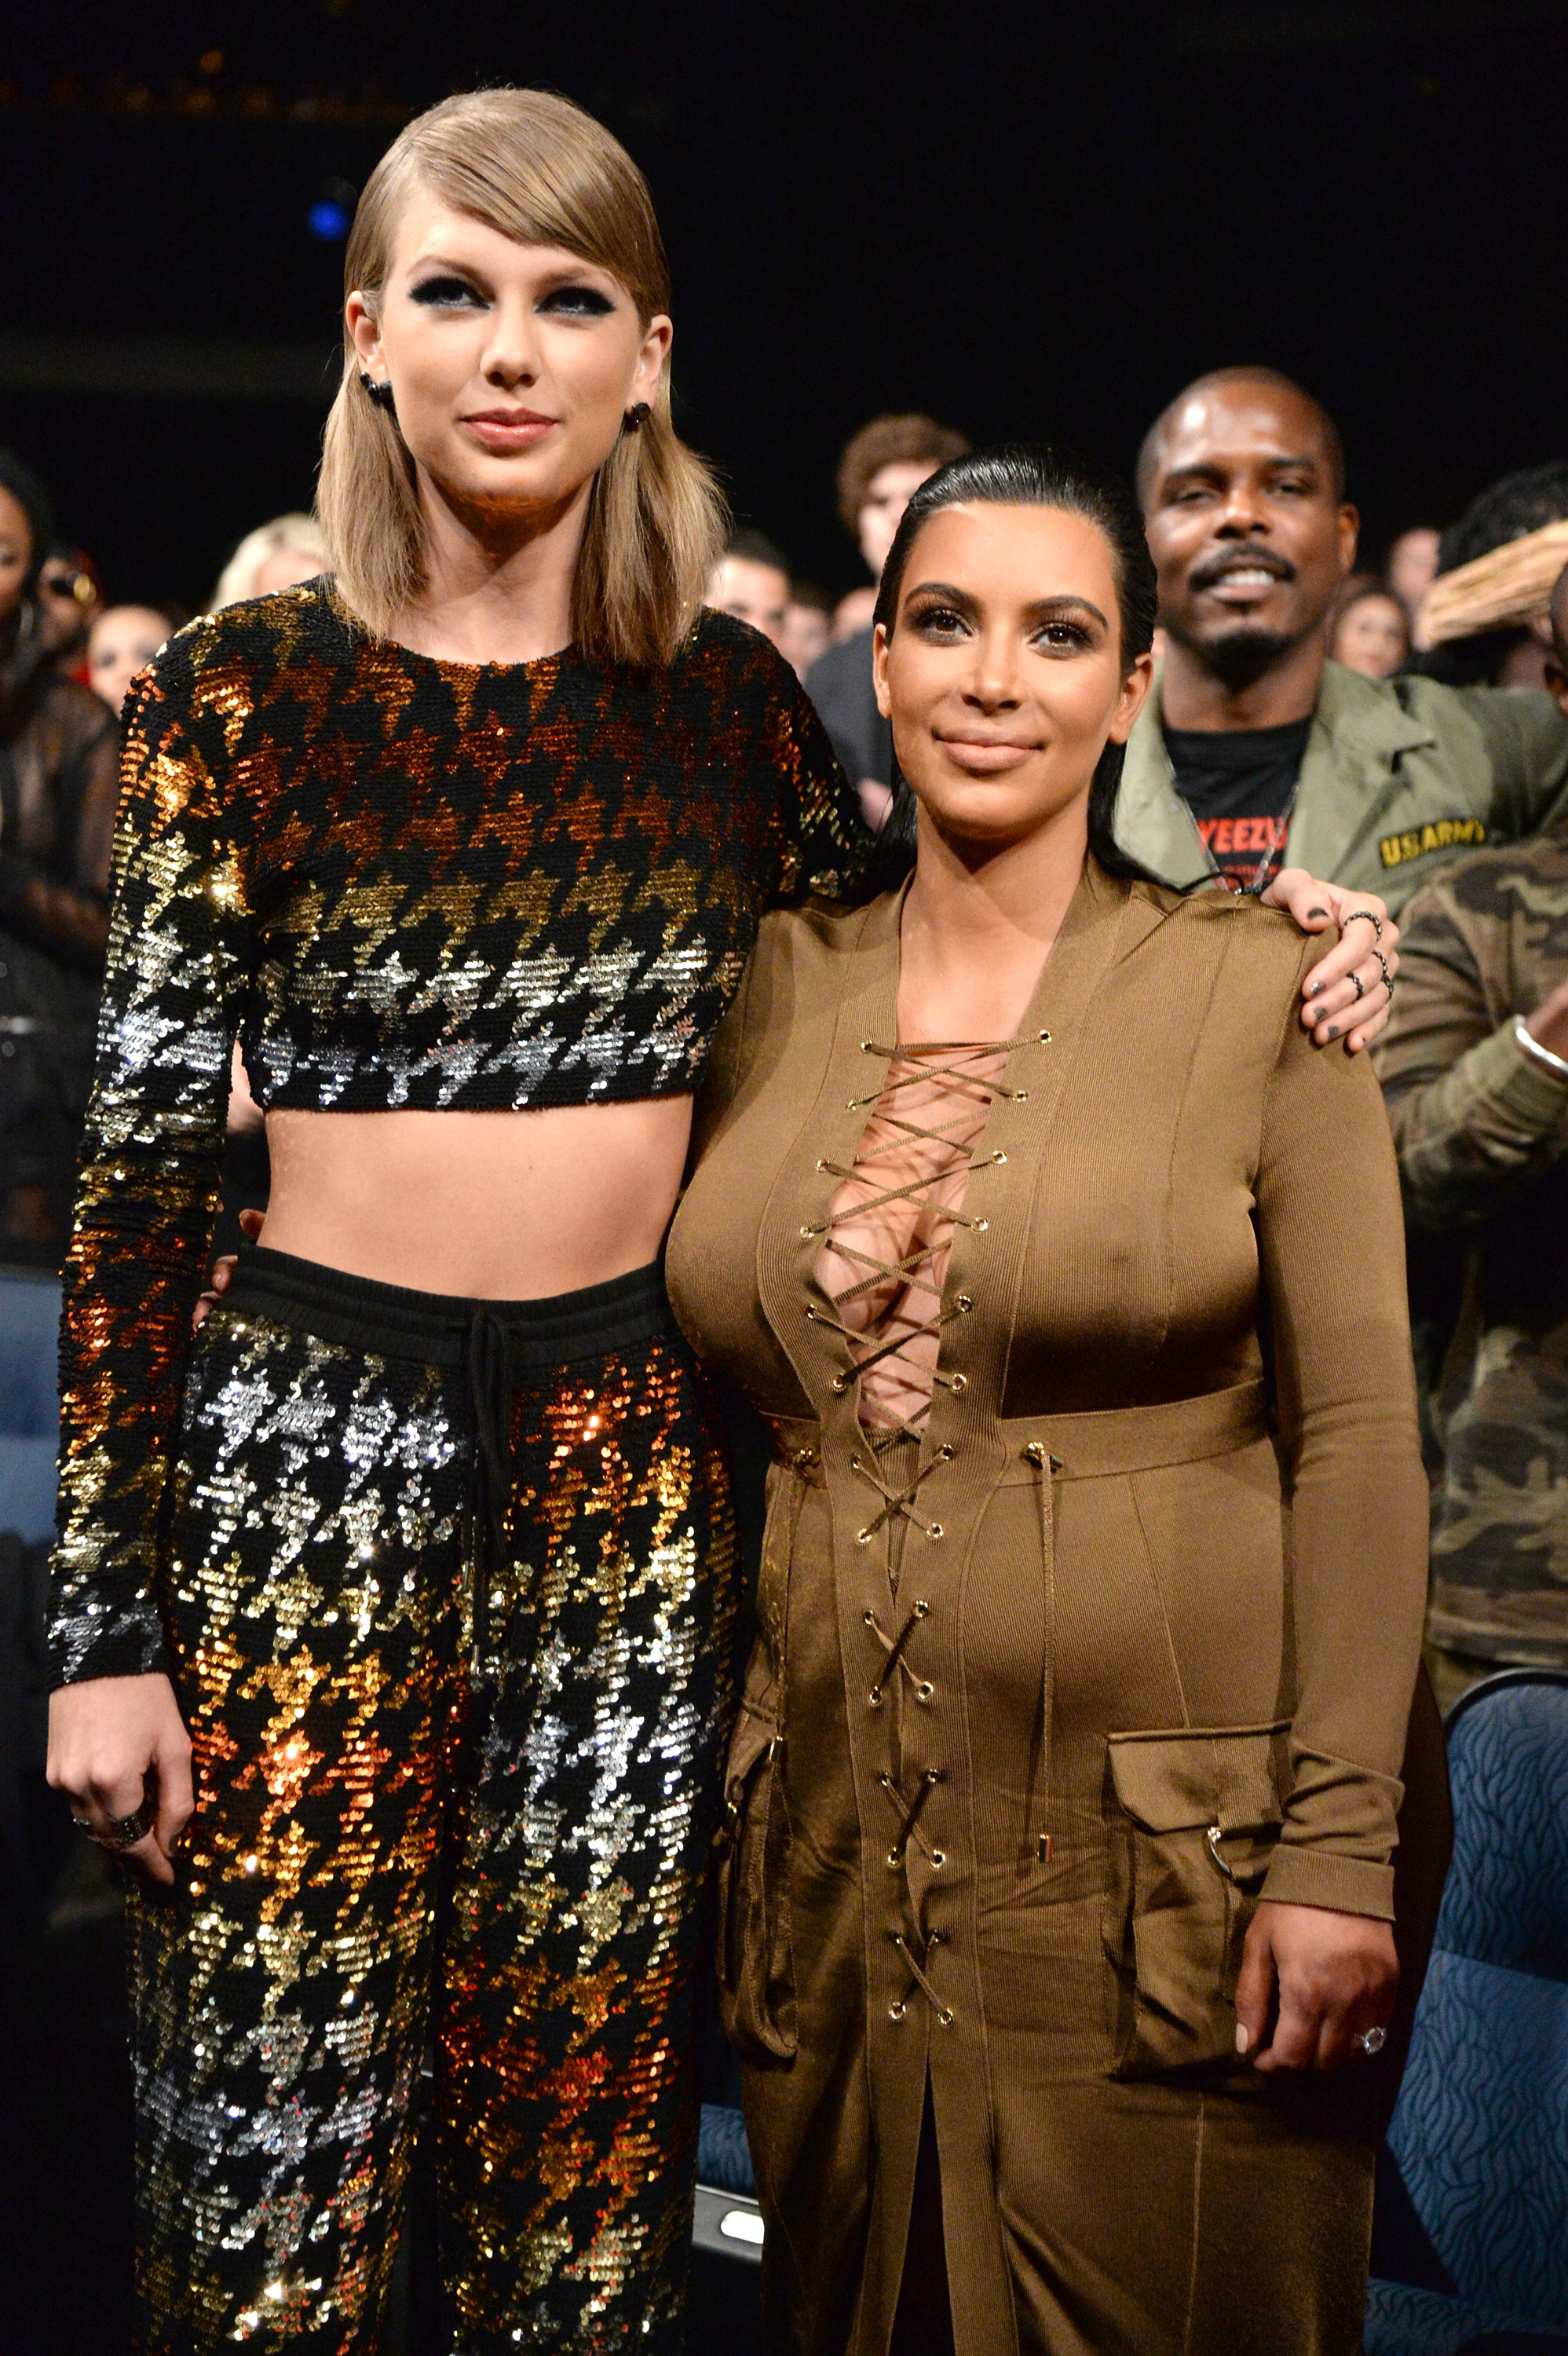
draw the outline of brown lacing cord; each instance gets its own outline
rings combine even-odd
[[[909,1839],[915,1832],[919,1817],[932,1791],[944,1780],[942,1769],[932,1767],[923,1772],[913,1802],[906,1801],[898,1783],[886,1772],[879,1775],[878,1783],[901,1820],[888,1859],[891,1868],[901,1864]]]
[[[1054,1666],[1056,1644],[1054,1562],[1054,1504],[1053,1477],[1061,1469],[1061,1461],[1049,1453],[1040,1441],[1029,1441],[1023,1453],[1035,1470],[1044,1579],[1044,1657],[1041,1701],[1041,1753],[1040,1780],[1045,1809],[1049,1814],[1051,1796],[1051,1768],[1054,1709]],[[1047,1828],[1038,1835],[1037,1853],[1040,1863],[1049,1865],[1051,1858],[1051,1836]]]
[[[914,1141],[932,1146],[941,1158],[935,1170],[833,1210],[826,1220],[802,1229],[805,1237],[823,1236],[901,1201],[927,1205],[932,1193],[959,1172],[1004,1164],[1007,1155],[999,1149],[976,1160],[964,1145],[950,1142],[953,1131],[973,1127],[976,1108],[972,1100],[954,1119],[933,1126],[884,1112],[891,1136],[857,1154],[848,1167],[823,1159],[818,1169],[841,1182],[864,1178],[869,1163]],[[901,1091],[949,1079],[972,1097],[1024,1101],[1028,1091],[974,1069],[976,1062],[1006,1058],[1025,1041],[920,1043],[890,1046],[866,1039],[861,1052],[888,1060],[890,1075],[875,1093],[851,1099],[851,1109],[878,1108]],[[933,1312],[916,1325],[880,1342],[846,1325],[841,1316],[812,1307],[807,1315],[840,1336],[848,1346],[853,1365],[833,1378],[832,1389],[839,1395],[885,1360],[901,1360],[924,1381],[957,1396],[965,1387],[965,1376],[912,1365],[903,1355],[911,1343],[924,1336],[939,1336],[944,1326],[971,1305],[963,1298],[950,1306],[938,1299]],[[989,1225],[984,1215],[932,1205],[938,1212],[938,1233],[894,1264],[848,1242],[834,1244],[842,1258],[869,1271],[862,1280],[834,1297],[831,1309],[837,1312],[891,1280],[904,1288],[946,1248],[955,1227],[983,1234]],[[878,1489],[884,1503],[861,1542],[895,1517],[930,1530],[910,1508],[929,1466],[901,1492],[890,1490],[871,1466],[857,1464]],[[930,1410],[930,1398],[915,1419],[890,1428],[886,1437],[919,1439]],[[912,1067],[901,1073],[891,1067],[901,1061]],[[932,1055],[947,1059],[934,1064],[918,1060]]]
[[[904,1650],[915,1627],[929,1615],[929,1605],[925,1601],[917,1599],[897,1637],[890,1637],[880,1625],[873,1610],[867,1608],[862,1619],[888,1656],[877,1682],[870,1687],[868,1698],[872,1708],[880,1708],[888,1681],[898,1670],[909,1680],[917,1701],[927,1706],[933,1692],[930,1681],[918,1678],[904,1658]]]
[[[903,1934],[897,1931],[889,1934],[912,1976],[912,1989],[917,1987],[930,2002],[940,2024],[951,2027],[955,2016],[952,2008],[944,2002],[917,1962]],[[927,1958],[942,1942],[938,1933],[932,1933],[926,1942]],[[893,2008],[893,2018],[901,2019],[907,2006],[908,1995]]]

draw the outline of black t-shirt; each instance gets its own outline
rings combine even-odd
[[[1163,731],[1178,788],[1190,809],[1206,844],[1232,889],[1246,889],[1273,851],[1283,853],[1290,808],[1312,723],[1310,715],[1297,722],[1263,729],[1242,731],[1189,731],[1165,726]]]

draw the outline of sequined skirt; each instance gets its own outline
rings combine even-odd
[[[156,2356],[240,2346],[355,2352],[374,2348],[404,2207],[413,2089],[432,2061],[443,2301],[454,2351],[678,2350],[696,2147],[691,2008],[731,1655],[736,1550],[718,1420],[703,1380],[669,1316],[656,1269],[547,1302],[480,1304],[370,1284],[262,1250],[250,1256],[194,1348],[167,1531],[165,1609],[199,1795],[175,1896],[139,1892],[133,1922],[133,2040],[138,2086],[140,2341]]]

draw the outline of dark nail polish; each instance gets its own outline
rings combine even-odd
[[[1328,910],[1321,906],[1315,906],[1307,912],[1309,918],[1321,917],[1328,917]]]

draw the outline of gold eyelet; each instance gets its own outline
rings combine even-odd
[[[923,1681],[916,1689],[915,1697],[920,1704],[929,1707],[933,1697],[934,1687],[930,1681]]]
[[[1027,1459],[1037,1467],[1042,1467],[1046,1460],[1044,1447],[1038,1441],[1032,1441],[1027,1444],[1023,1452]]]
[[[937,2017],[940,2024],[945,2028],[953,2025],[955,2016],[953,2010],[948,2008],[944,2008],[939,2012]]]
[[[1051,1035],[1049,1030],[1041,1030],[1039,1035],[1040,1043],[1043,1044],[1051,1044]]]
[[[1019,1088],[1013,1092],[1013,1101],[1019,1104],[1026,1103],[1029,1099],[1029,1091],[1025,1088]]]
[[[956,1298],[955,1306],[959,1312],[967,1313],[973,1310],[974,1304],[973,1296],[967,1293],[961,1293]]]
[[[977,1233],[988,1232],[988,1219],[982,1216],[975,1219],[973,1223],[973,1230]],[[807,1230],[804,1232],[811,1232]]]
[[[992,1157],[994,1165],[1005,1164],[1008,1160],[1007,1154],[1004,1151],[997,1149]]]
[[[912,1604],[913,1616],[918,1620],[923,1620],[929,1614],[930,1605],[928,1601],[918,1599]]]
[[[862,1546],[870,1544],[873,1533],[869,1527],[864,1527],[857,1532],[857,1543]]]
[[[901,1860],[899,1853],[895,1850],[888,1852],[887,1864],[889,1869],[896,1871],[900,1869]]]
[[[945,1864],[946,1860],[944,1852],[939,1849],[931,1851],[931,1861],[934,1869],[941,1869]]]
[[[869,1627],[874,1626],[875,1622],[874,1612],[869,1608],[863,1613],[863,1623]]]
[[[889,2019],[895,2023],[901,2022],[906,2016],[907,2005],[903,2000],[891,2004],[888,2009]]]
[[[940,1523],[934,1523],[929,1526],[927,1534],[929,1542],[940,1542],[944,1537],[944,1528]]]
[[[940,1448],[937,1452],[940,1459],[944,1462],[951,1462],[954,1458],[955,1451],[952,1444],[944,1443]]]
[[[967,1389],[967,1378],[960,1372],[950,1376],[949,1387],[955,1396],[962,1395]]]

